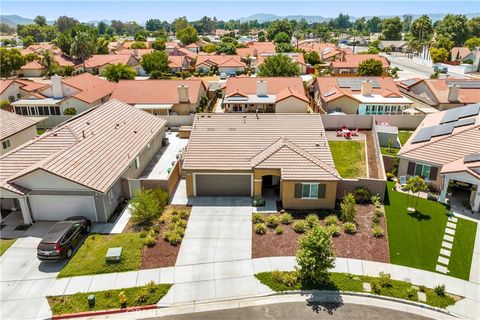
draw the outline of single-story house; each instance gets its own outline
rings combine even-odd
[[[202,96],[206,95],[206,90],[203,81],[197,79],[193,80],[150,80],[146,81],[140,80],[120,80],[112,94],[111,99],[118,100],[155,115],[188,115],[195,112],[200,105]]]
[[[140,73],[141,67],[139,58],[136,57],[131,54],[112,54],[98,55],[98,54],[92,56],[85,61],[85,71],[95,75],[102,75],[107,65],[122,64],[126,64],[130,66]],[[81,64],[76,68],[83,69],[83,64]]]
[[[256,112],[281,113],[306,113],[309,109],[309,100],[305,93],[302,79],[298,77],[229,77],[223,86],[222,91],[223,100],[222,106],[226,112]]]
[[[9,79],[5,80],[1,79],[0,82],[0,101],[7,101],[11,103],[13,102],[31,95],[36,92],[46,87],[47,84],[24,79]]]
[[[422,123],[418,127],[402,148],[398,154],[400,160],[399,164],[398,175],[407,177],[420,176],[426,179],[430,186],[441,191],[440,201],[444,203],[451,183],[459,182],[467,185],[468,200],[474,211],[480,211],[480,103],[470,105],[432,114],[426,116]]]
[[[305,62],[304,57],[302,53],[272,53],[274,54],[266,53],[261,53],[263,54],[259,54],[256,61],[252,61],[252,64],[256,71],[257,73],[259,70],[259,68],[262,63],[267,59],[272,56],[279,55],[286,55],[290,57],[292,61],[293,61],[298,65],[300,72],[300,74],[305,74],[307,70],[307,66]]]
[[[276,53],[276,48],[274,43],[272,42],[251,42],[247,43],[247,48],[237,48],[236,51],[237,55],[238,55],[243,59],[249,57],[253,58],[256,57],[261,54],[266,53],[272,54]]]
[[[189,63],[186,57],[187,56],[183,56],[179,55],[180,56],[168,56],[169,61],[168,65],[172,73],[177,73],[188,68],[189,67]]]
[[[184,47],[186,48],[186,49],[190,51],[198,54],[201,50],[200,44],[199,46],[197,43],[192,43]]]
[[[359,65],[366,60],[373,59],[377,60],[381,62],[383,67],[385,68],[389,67],[389,62],[385,57],[375,54],[349,54],[342,50],[339,59],[330,62],[330,66],[335,76],[348,75],[356,75]]]
[[[245,196],[250,197],[276,195],[285,209],[334,208],[338,183],[341,179],[336,169],[332,158],[320,114],[196,114],[185,156],[182,169],[186,176],[187,197],[212,196]]]
[[[48,69],[42,64],[38,61],[35,60],[28,62],[19,69],[16,73],[25,77],[41,77],[45,75]],[[73,60],[67,57],[62,54],[53,53],[53,57],[56,63],[61,67],[75,67],[76,65]]]
[[[332,43],[325,43],[314,40],[305,40],[298,43],[298,50],[304,50],[307,52],[317,52],[319,55],[321,61],[330,61],[334,59],[341,54],[342,50],[346,51],[351,54],[351,49],[341,49],[336,45]]]
[[[198,55],[195,66],[196,71],[203,73],[209,72],[217,69],[219,73],[228,73],[226,74],[235,73],[237,74],[245,72],[246,64],[242,61],[240,56],[236,55]]]
[[[0,139],[1,145],[0,154],[4,154],[16,148],[34,138],[37,136],[36,126],[37,122],[27,117],[20,116],[14,113],[0,109]]]
[[[401,94],[393,79],[389,77],[319,77],[312,83],[312,88],[317,110],[325,113],[340,112],[348,114],[372,115],[391,114],[402,114],[403,110],[411,108],[413,104],[411,100]]]
[[[165,121],[121,102],[117,101],[109,101],[54,129],[0,157],[0,176],[1,204],[3,209],[20,209],[25,224],[41,220],[59,221],[71,216],[83,215],[95,222],[106,222],[124,198],[125,179],[137,179],[161,147],[165,132]]]
[[[392,52],[406,52],[408,49],[408,42],[406,41],[401,40],[395,41],[390,41],[384,40],[379,42],[379,49],[383,51],[385,51],[389,50]]]

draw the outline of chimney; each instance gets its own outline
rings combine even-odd
[[[63,98],[62,78],[62,77],[55,74],[55,75],[51,77],[51,83],[53,98],[58,99]]]
[[[134,57],[138,57],[138,49],[136,48],[134,49],[133,49],[132,53]]]
[[[189,103],[189,95],[188,86],[184,85],[180,85],[179,87],[178,85],[178,95],[179,103]]]
[[[451,84],[453,85],[449,85],[448,94],[448,101],[453,102],[457,102],[459,94],[460,86],[459,86],[455,84]]]
[[[345,53],[344,50],[339,50],[341,51],[340,56],[340,61],[343,61],[341,62],[345,61],[344,58]]]
[[[265,80],[261,80],[257,81],[257,96],[267,96],[267,84]]]
[[[257,48],[253,48],[253,56],[257,57],[258,56],[258,52]]]
[[[361,94],[364,96],[371,96],[372,92],[372,82],[369,80],[363,80],[361,84]]]

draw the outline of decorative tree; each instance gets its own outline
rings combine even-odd
[[[381,76],[384,72],[383,63],[379,60],[375,59],[371,58],[373,59],[368,59],[360,63],[357,71],[357,75],[360,76]]]
[[[282,54],[278,54],[266,58],[259,68],[259,75],[267,77],[288,77],[299,76],[300,72],[298,65],[288,55]]]
[[[341,211],[341,217],[342,221],[346,222],[350,222],[355,223],[356,211],[355,203],[356,205],[355,196],[353,193],[347,193],[342,200],[341,205],[340,203]]]
[[[412,208],[408,208],[409,211],[414,211],[415,213],[417,209],[419,196],[421,191],[426,191],[428,187],[423,178],[419,176],[417,176],[410,178],[407,182],[407,186],[405,187],[409,190],[409,194],[408,197],[410,197],[410,191],[413,193],[417,193],[417,198],[415,204],[414,210],[409,210]],[[408,198],[407,200],[407,208],[408,206]]]
[[[130,66],[126,64],[118,63],[119,64],[109,65],[105,68],[103,76],[108,80],[113,82],[117,82],[121,80],[133,80],[137,74],[137,72]]]

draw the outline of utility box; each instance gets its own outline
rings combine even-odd
[[[107,262],[119,262],[121,259],[121,257],[123,249],[122,247],[115,247],[107,249],[106,257],[105,257]]]

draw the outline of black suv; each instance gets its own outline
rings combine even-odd
[[[56,223],[47,233],[37,247],[37,259],[44,261],[55,261],[70,258],[73,254],[75,246],[91,231],[91,221],[85,217],[81,216],[73,216],[75,217],[70,217],[63,221]]]

